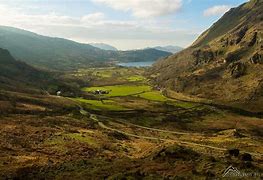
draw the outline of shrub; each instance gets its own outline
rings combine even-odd
[[[245,153],[241,156],[241,160],[246,161],[253,161],[252,158],[252,157],[249,153]]]
[[[239,149],[230,149],[229,151],[228,149],[228,153],[231,157],[232,156],[238,157],[240,153]]]

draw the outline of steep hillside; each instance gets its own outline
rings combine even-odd
[[[54,74],[47,72],[41,71],[26,64],[26,63],[15,60],[8,51],[0,48],[0,89],[10,91],[21,92],[40,93],[44,91],[47,92],[54,93],[59,90],[63,90],[65,93],[69,92],[73,93],[77,93],[77,89],[73,85],[62,82],[58,79],[53,77]]]
[[[225,103],[241,106],[253,110],[263,110],[261,106],[263,101],[263,76],[262,72],[263,68],[263,61],[262,57],[263,53],[263,1],[259,0],[251,0],[251,1],[229,11],[217,22],[212,27],[206,31],[194,42],[192,46],[175,55],[171,56],[156,63],[152,69],[152,73],[155,81],[161,86],[200,97],[203,97]]]
[[[10,54],[7,50],[1,49],[0,50],[0,81],[1,89],[26,89],[26,86],[29,87],[33,88],[33,84],[35,84],[34,87],[35,87],[41,84],[39,84],[39,79],[50,79],[50,78],[47,73],[41,72],[33,68],[22,62],[16,61]],[[24,87],[22,88],[17,88],[19,87]]]
[[[28,63],[35,66],[39,67],[40,66],[45,68],[60,69],[70,69],[77,68],[85,66],[90,66],[97,65],[103,63],[109,63],[114,61],[127,62],[136,60],[137,61],[154,61],[162,57],[170,55],[171,54],[163,51],[155,50],[155,53],[149,52],[145,50],[144,52],[140,51],[126,51],[122,52],[112,51],[108,51],[97,48],[87,44],[83,44],[68,40],[59,38],[54,38],[43,36],[30,32],[10,27],[0,26],[0,48],[8,49],[15,58]],[[145,56],[141,56],[142,53]],[[149,59],[145,59],[146,56]]]

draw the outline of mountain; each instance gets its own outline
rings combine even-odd
[[[183,48],[178,46],[174,46],[170,45],[171,46],[157,46],[152,48],[155,49],[163,51],[169,52],[174,54],[180,52],[182,49],[183,51]]]
[[[9,52],[9,51],[0,48],[0,89],[5,90],[17,92],[27,92],[33,93],[31,92],[38,93],[43,92],[43,90],[52,93],[54,93],[59,90],[63,90],[65,94],[69,92],[72,93],[76,93],[78,87],[75,88],[74,85],[65,83],[58,79],[54,78],[55,74],[48,72],[42,71],[30,66],[23,62],[15,60]]]
[[[38,83],[40,79],[45,80],[50,79],[49,75],[46,73],[39,71],[36,69],[22,62],[18,61],[15,60],[7,50],[1,49],[0,50],[0,83],[1,89],[25,89],[24,86],[30,87],[37,86],[45,82]]]
[[[148,50],[142,51],[111,51],[102,50],[87,44],[83,44],[68,40],[60,38],[54,38],[40,35],[27,31],[15,28],[3,26],[0,26],[0,48],[8,49],[14,58],[25,62],[36,67],[38,67],[61,70],[74,69],[87,66],[93,66],[101,64],[110,63],[116,61],[120,62],[139,61],[154,61],[162,57],[170,55],[170,53],[165,52],[157,50],[154,50],[154,53]],[[146,56],[149,59],[145,59]]]
[[[160,57],[167,57],[172,54],[168,52],[154,49],[153,48],[149,48],[149,49],[136,50],[124,51],[119,51],[118,53],[118,57],[120,60],[123,59],[123,62],[127,62],[132,61],[130,62],[151,61],[155,61],[159,60],[155,58]]]
[[[236,8],[233,8],[228,12],[210,28],[206,31],[188,48],[176,54],[157,62],[153,67],[151,71],[155,78],[153,80],[160,86],[177,91],[208,99],[212,99],[219,102],[231,104],[253,110],[263,110],[262,106],[263,98],[263,40],[263,1],[259,0],[252,0],[243,4]]]
[[[63,39],[57,38],[53,38],[42,36],[37,34],[22,30],[10,27],[6,27],[2,26],[0,29],[0,47],[9,50],[14,57],[15,58],[28,63],[35,66],[51,68],[60,68],[75,67],[79,64],[85,64],[92,63],[96,58],[100,53],[101,55],[100,49],[96,49],[95,47],[88,45],[81,44],[71,41]]]
[[[96,47],[103,50],[118,51],[118,49],[113,46],[107,44],[101,43],[90,43],[91,46]]]

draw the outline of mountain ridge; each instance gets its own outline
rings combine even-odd
[[[185,48],[183,48],[179,46],[167,45],[169,46],[156,46],[151,48],[159,50],[169,52],[174,54],[179,52],[184,49]]]
[[[96,47],[103,50],[117,51],[119,50],[115,47],[111,45],[103,43],[90,43],[88,44],[94,47]]]
[[[8,49],[15,58],[37,67],[42,67],[52,69],[62,70],[73,69],[81,68],[87,66],[95,66],[103,64],[113,63],[115,61],[121,62],[138,61],[154,61],[162,57],[170,56],[170,53],[162,51],[156,50],[150,52],[145,50],[146,51],[108,51],[99,49],[88,44],[79,43],[69,40],[61,38],[49,37],[36,34],[28,31],[10,27],[0,26],[0,48]]]
[[[0,47],[0,80],[1,78],[0,83],[1,89],[15,89],[18,87],[23,87],[17,89],[24,90],[24,86],[33,88],[34,87],[39,87],[40,84],[37,82],[41,79],[50,79],[49,75],[47,73],[39,71],[36,69],[26,64],[26,63],[15,60],[9,52],[8,50],[2,49]]]
[[[251,110],[262,109],[255,106],[262,103],[263,79],[261,72],[263,68],[262,64],[263,44],[262,40],[263,36],[263,2],[255,0],[253,0],[232,9],[206,31],[188,48],[176,54],[157,62],[151,70],[151,74],[154,75],[153,81],[160,86],[188,94],[214,100],[220,102],[227,103],[253,109]]]
[[[28,93],[39,94],[48,92],[54,94],[59,90],[63,90],[65,94],[69,92],[72,93],[78,93],[77,89],[73,84],[69,83],[63,82],[57,78],[55,73],[43,71],[29,65],[24,62],[18,61],[12,56],[8,50],[0,48],[0,86],[1,90],[16,92],[24,92]]]

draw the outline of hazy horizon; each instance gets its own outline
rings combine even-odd
[[[47,36],[64,38],[83,43],[103,43],[111,45],[120,50],[140,49],[148,47],[172,45],[176,46],[187,47],[205,30],[221,17],[227,11],[231,8],[247,1],[245,0],[203,0],[203,3],[191,0],[157,0],[153,1],[143,0],[128,0],[124,1],[116,0],[79,0],[75,1],[69,0],[62,1],[58,0],[51,1],[41,0],[36,1],[30,0],[13,0],[9,1],[3,0],[0,3],[0,17],[1,25],[10,26],[23,29]]]

